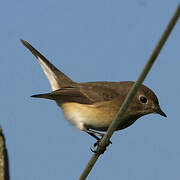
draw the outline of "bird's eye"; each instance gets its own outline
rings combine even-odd
[[[147,98],[144,96],[140,96],[139,99],[141,102],[142,103],[144,104],[147,103]]]

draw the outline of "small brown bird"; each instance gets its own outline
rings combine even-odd
[[[32,97],[40,98],[44,98],[52,100],[55,100],[58,105],[62,110],[67,120],[80,130],[87,132],[89,134],[98,140],[101,139],[97,136],[103,136],[104,134],[96,131],[106,131],[117,114],[129,91],[134,83],[130,81],[118,82],[91,82],[77,83],[73,81],[53,65],[41,54],[33,47],[27,42],[23,40],[20,40],[26,48],[27,47],[38,60],[41,66],[51,85],[52,89],[52,93],[32,95]],[[144,115],[152,113],[156,113],[166,117],[166,114],[161,110],[158,99],[154,92],[146,86],[141,85],[125,114],[122,122],[120,122],[116,130],[120,130],[126,128],[134,123],[138,119]]]

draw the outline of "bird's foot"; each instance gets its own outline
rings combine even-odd
[[[111,144],[113,143],[110,141],[102,148],[99,150],[98,148],[103,137],[103,135],[101,139],[100,137],[99,141],[98,139],[96,143],[94,143],[93,148],[90,148],[92,152],[96,153],[97,154],[103,154],[106,150],[107,147]]]
[[[98,147],[103,137],[102,138],[96,141],[93,146],[94,148]],[[110,145],[111,144],[113,143],[109,140],[109,141],[106,146],[106,147]]]

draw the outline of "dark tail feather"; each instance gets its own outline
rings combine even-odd
[[[47,99],[54,100],[54,99],[50,93],[46,93],[48,94],[39,94],[33,95],[30,97],[39,98],[43,98]]]
[[[53,91],[61,88],[67,86],[69,86],[74,83],[71,79],[62,72],[59,70],[51,63],[39,52],[31,45],[28,42],[21,39],[20,40],[24,46],[30,50],[33,55],[37,58],[47,77],[48,78],[51,85]]]

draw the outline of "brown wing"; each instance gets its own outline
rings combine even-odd
[[[94,103],[102,101],[108,101],[113,99],[119,96],[119,93],[114,89],[112,87],[110,82],[105,83],[105,84],[101,82],[97,82],[95,83],[81,83],[79,84],[80,88],[80,91]]]
[[[62,88],[58,90],[52,92],[48,94],[42,94],[31,96],[34,97],[41,98],[45,98],[49,99],[56,100],[60,101],[61,103],[68,102],[75,102],[83,104],[91,104],[103,101],[108,101],[113,99],[119,96],[119,92],[118,94],[114,89],[113,90],[110,86],[108,87],[104,85],[97,83],[93,84],[89,83],[78,83],[74,85],[74,86]]]

